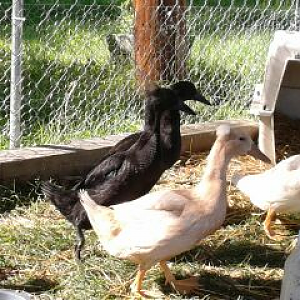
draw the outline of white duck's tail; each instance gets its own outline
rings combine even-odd
[[[83,206],[87,213],[89,219],[92,226],[99,238],[101,242],[104,242],[111,239],[117,235],[121,231],[120,227],[119,222],[115,219],[114,212],[111,208],[99,205],[91,198],[86,190],[80,190],[79,193],[80,200]]]

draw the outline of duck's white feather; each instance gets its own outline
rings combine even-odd
[[[101,215],[113,213],[113,221],[109,218],[104,218],[99,216],[99,212],[95,214],[95,207],[89,212],[89,206],[84,205],[90,218],[91,223],[96,230],[102,242],[103,247],[112,255],[122,258],[126,258],[138,263],[147,262],[146,266],[150,266],[163,259],[167,259],[190,249],[209,233],[214,231],[222,225],[225,215],[226,205],[219,207],[219,214],[205,214],[205,211],[210,209],[209,202],[207,198],[200,200],[198,193],[195,197],[195,192],[192,188],[191,190],[179,190],[159,191],[148,194],[134,201],[113,206],[110,213],[105,207]],[[122,229],[111,239],[101,239],[101,236],[106,235],[108,227],[104,225],[106,219],[110,226],[112,223],[117,224]],[[103,207],[97,206],[98,211]],[[93,219],[93,215],[98,215]]]
[[[279,163],[274,167],[260,174],[252,175],[244,175],[234,174],[231,181],[246,195],[248,196],[253,204],[263,210],[271,208],[275,209],[278,213],[282,212],[286,213],[291,212],[300,212],[300,155],[295,155]]]

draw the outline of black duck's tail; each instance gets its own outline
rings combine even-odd
[[[43,183],[41,187],[42,191],[48,200],[49,199],[64,216],[68,216],[72,211],[72,208],[79,202],[79,198],[76,191],[70,190],[65,190],[65,189],[54,184],[48,181]]]

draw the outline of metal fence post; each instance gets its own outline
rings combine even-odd
[[[21,111],[21,105],[22,91],[21,86],[22,82],[21,78],[22,48],[22,33],[24,17],[23,16],[23,0],[13,0],[12,13],[12,38],[11,61],[11,79],[10,102],[10,149],[20,148],[21,129],[20,122],[21,124],[21,119],[20,115]]]

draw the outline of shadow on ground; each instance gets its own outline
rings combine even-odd
[[[22,290],[31,293],[35,293],[44,292],[52,289],[58,285],[58,283],[49,279],[45,278],[34,278],[27,281],[23,284],[8,284],[10,283],[4,284],[0,284],[0,288],[6,289],[17,290]]]
[[[255,300],[269,300],[280,296],[280,291],[281,281],[279,280],[259,279],[245,278],[237,278],[233,279],[228,276],[213,273],[206,271],[201,271],[201,275],[199,277],[199,283],[200,289],[199,294],[191,294],[181,299],[201,299],[205,296],[205,299],[234,300],[232,299]],[[164,284],[165,280],[162,275],[158,282],[161,287],[162,292],[166,295],[175,292],[170,287]],[[176,276],[177,279],[185,279],[184,277]]]
[[[227,240],[224,244],[215,249],[206,245],[202,245],[188,252],[176,257],[176,261],[195,262],[196,259],[202,264],[204,263],[208,265],[230,267],[246,265],[255,268],[253,267],[283,268],[287,255],[282,248],[278,249],[267,245],[260,244],[246,240],[242,241],[231,240]]]

